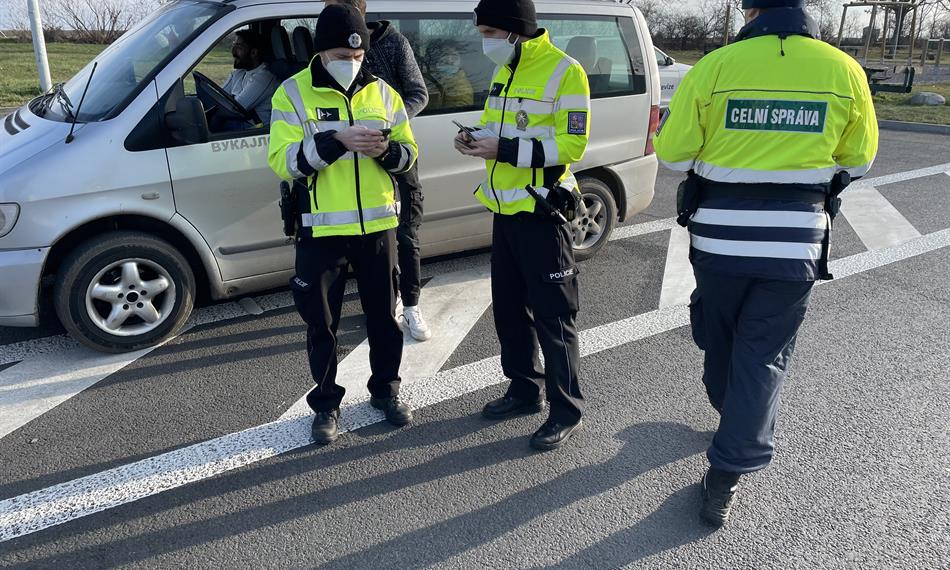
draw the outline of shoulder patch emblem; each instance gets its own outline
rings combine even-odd
[[[585,111],[568,112],[568,134],[579,135],[587,135],[587,119],[588,113]]]

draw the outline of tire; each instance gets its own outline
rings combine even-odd
[[[192,313],[196,288],[194,273],[184,256],[173,246],[164,240],[140,232],[120,231],[93,238],[81,244],[65,258],[58,272],[53,294],[56,313],[63,326],[75,339],[94,350],[112,353],[122,353],[156,345],[176,334]]]
[[[578,210],[576,218],[571,224],[574,237],[574,253],[577,261],[583,261],[593,258],[608,241],[618,219],[616,202],[610,187],[598,179],[589,177],[583,177],[578,179],[583,204]]]

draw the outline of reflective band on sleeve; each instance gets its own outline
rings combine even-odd
[[[723,240],[691,235],[692,247],[704,252],[715,254],[742,257],[754,257],[805,260],[817,261],[821,256],[822,244],[816,244],[785,242],[770,242]]]
[[[517,166],[523,168],[530,168],[532,164],[533,145],[533,141],[528,139],[523,139],[518,141]]]
[[[687,172],[692,169],[694,165],[694,161],[687,161],[674,163],[665,161],[659,158],[659,162],[665,167],[671,170],[682,172]]]
[[[588,96],[584,95],[562,95],[557,98],[557,110],[589,110],[590,106],[590,100]]]
[[[305,178],[304,174],[300,171],[297,165],[299,152],[300,150],[301,144],[300,142],[289,144],[285,152],[285,159],[287,172],[293,179]]]
[[[556,96],[562,80],[568,70],[573,64],[578,63],[574,60],[566,55],[558,64],[549,79],[544,92],[544,98],[548,100],[554,100]]]
[[[847,171],[852,178],[859,178],[865,176],[869,171],[873,165],[873,161],[863,166],[847,167],[840,165],[837,166],[837,171]]]
[[[377,130],[381,129],[386,128],[386,122],[379,120],[357,120],[354,124]]]
[[[360,223],[360,218],[359,211],[353,210],[351,211],[318,213],[314,214],[302,214],[301,219],[303,227],[322,227],[346,225]],[[398,215],[395,203],[363,210],[363,221],[368,222]]]
[[[692,219],[695,223],[725,226],[790,228],[823,229],[827,228],[827,215],[823,212],[768,211],[748,210],[734,210],[703,208],[698,208]]]
[[[349,127],[350,126],[348,121],[315,121],[316,128],[316,132],[341,131]]]
[[[292,126],[299,127],[303,127],[300,119],[295,112],[284,111],[277,109],[272,109],[271,114],[271,124],[272,124],[278,121],[282,121]]]
[[[823,184],[830,182],[837,168],[833,166],[825,168],[806,170],[782,171],[771,171],[720,167],[696,160],[695,169],[696,173],[706,179],[719,182],[738,183]]]
[[[501,202],[510,203],[531,198],[531,195],[524,188],[505,190],[497,190],[483,189],[487,196],[488,195],[494,197],[495,193]],[[543,197],[547,197],[549,190],[546,188],[540,187],[535,189],[539,195]]]
[[[304,155],[311,167],[316,170],[322,170],[330,165],[321,158],[317,150],[315,142],[313,137],[308,137],[302,141]]]
[[[409,149],[406,145],[399,145],[400,153],[400,160],[396,169],[401,172],[406,170],[409,166],[411,158],[411,153]]]
[[[284,82],[283,86],[286,94],[292,105],[298,117],[307,117],[306,108],[301,95],[297,81],[292,78]]]
[[[555,166],[560,164],[559,151],[556,140],[552,138],[542,140],[542,144],[544,151],[545,160],[544,163],[546,167]]]

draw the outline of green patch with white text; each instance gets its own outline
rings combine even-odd
[[[828,102],[816,101],[764,100],[752,99],[734,99],[728,101],[725,119],[725,128],[731,130],[771,131],[809,133],[824,133]]]

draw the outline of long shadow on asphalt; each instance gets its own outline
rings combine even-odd
[[[572,469],[555,479],[509,496],[503,501],[329,562],[329,568],[369,567],[392,556],[394,552],[404,553],[407,559],[397,561],[400,569],[432,565],[508,533],[544,514],[616,488],[646,472],[701,452],[708,444],[709,435],[676,423],[656,422],[633,425],[615,436],[624,443],[619,452],[606,462]],[[453,451],[411,467],[300,494],[249,509],[93,545],[29,562],[42,567],[128,564],[306,517],[313,517],[353,502],[535,455],[519,436]],[[422,424],[419,429],[398,431],[387,439],[335,450],[310,448],[286,455],[281,460],[230,474],[141,501],[132,506],[73,522],[64,534],[62,527],[14,540],[5,545],[9,553],[85,541],[81,535],[96,534],[109,527],[120,528],[141,518],[154,519],[164,511],[292,478],[311,478],[314,473],[379,454],[445,443],[493,426],[472,416]],[[649,530],[658,534],[669,532],[669,526]],[[665,516],[654,520],[657,525],[669,524]],[[676,510],[694,511],[676,501]],[[685,536],[700,536],[691,530]]]

